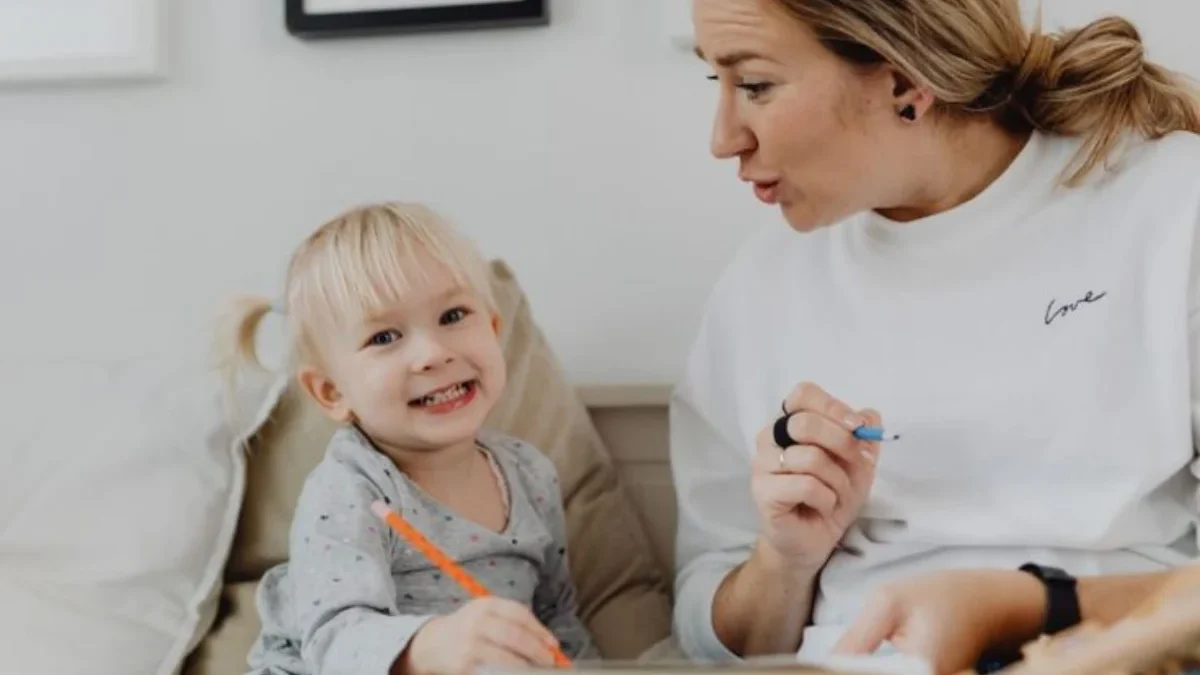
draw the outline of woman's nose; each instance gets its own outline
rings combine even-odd
[[[739,117],[731,102],[722,97],[722,101],[718,108],[714,121],[710,143],[710,152],[718,159],[728,159],[737,157],[753,149],[755,144],[754,137],[748,128]]]

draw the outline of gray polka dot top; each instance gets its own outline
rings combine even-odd
[[[487,429],[478,437],[508,492],[509,521],[502,533],[490,530],[447,510],[403,474],[356,429],[350,426],[335,433],[324,458],[306,481],[297,506],[290,535],[289,561],[269,570],[258,588],[257,605],[263,628],[247,659],[251,675],[386,675],[415,632],[432,617],[452,613],[472,598],[370,511],[372,502],[383,500],[495,594],[525,603],[560,640],[564,651],[575,660],[597,658],[593,642],[576,613],[575,591],[567,561],[565,521],[556,471],[551,461],[532,445]]]

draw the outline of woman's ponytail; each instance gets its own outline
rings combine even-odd
[[[1074,184],[1095,167],[1104,163],[1125,134],[1132,132],[1154,139],[1176,131],[1200,132],[1200,99],[1181,76],[1146,60],[1144,46],[1134,25],[1121,17],[1102,18],[1082,28],[1054,34],[1029,33],[1018,0],[777,0],[788,12],[809,28],[828,49],[857,70],[890,63],[917,85],[930,89],[942,109],[952,118],[990,116],[1012,131],[1028,131],[1030,127],[1049,133],[1081,137],[1081,164],[1067,179]]]
[[[1200,99],[1189,83],[1176,73],[1146,60],[1144,46],[1134,25],[1122,18],[1110,17],[1097,20],[1082,28],[1052,36],[1034,35],[1022,63],[1014,74],[1012,105],[1032,126],[1043,131],[1086,138],[1080,163],[1068,180],[1073,184],[1105,161],[1125,133],[1132,131],[1150,138],[1158,138],[1176,131],[1200,132]]]

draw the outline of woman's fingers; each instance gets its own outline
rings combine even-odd
[[[900,628],[901,609],[896,602],[889,598],[877,596],[865,605],[863,610],[835,645],[833,651],[837,654],[870,654],[874,652]]]
[[[823,449],[812,445],[791,446],[780,455],[768,456],[758,455],[756,470],[761,473],[804,475],[811,475],[822,482],[841,498],[848,494],[852,488],[851,479],[845,467]]]
[[[852,431],[863,424],[862,416],[846,404],[833,397],[817,384],[809,382],[805,382],[798,385],[785,399],[783,406],[784,411],[791,413],[801,411],[813,412],[828,419],[847,431]]]
[[[857,411],[829,394],[819,386],[809,381],[797,386],[784,401],[783,408],[789,415],[786,425],[787,436],[796,444],[819,446],[835,454],[849,465],[861,464],[864,460],[873,463],[874,454],[865,447],[862,441],[853,435],[853,431],[863,425],[872,423],[871,418],[863,411]],[[772,427],[772,441],[774,445],[774,427]]]
[[[857,438],[852,431],[865,424],[878,425],[881,417],[873,410],[855,411],[813,383],[802,383],[788,396],[783,405],[787,412],[786,431],[791,443],[780,449],[775,425],[769,425],[759,434],[753,467],[760,481],[758,495],[781,510],[803,504],[824,515],[830,515],[840,503],[854,504],[864,485],[870,484],[879,444]]]
[[[857,450],[865,461],[852,468],[852,474],[856,477],[862,475],[873,475],[873,470],[878,461],[881,444],[877,441],[856,440],[857,444]],[[865,424],[878,428],[882,426],[882,419],[878,412],[870,409],[861,411]]]
[[[801,412],[790,416],[787,425],[788,435],[796,444],[817,446],[825,449],[848,463],[862,462],[860,440],[844,427],[821,415],[808,412]]]
[[[808,506],[826,518],[831,517],[837,505],[838,498],[834,490],[817,478],[810,475],[768,475],[759,476],[759,497],[775,508],[770,509],[779,513],[790,511],[801,505]]]
[[[828,420],[818,415],[807,413],[796,413],[789,418],[787,423],[788,435],[795,444],[788,447],[789,452],[795,446],[809,446],[822,448],[839,462],[848,467],[864,462],[863,450],[867,447],[850,432],[840,428]],[[755,460],[762,470],[780,472],[779,455],[782,449],[776,442],[774,426],[770,425],[760,431],[756,441],[756,451]]]

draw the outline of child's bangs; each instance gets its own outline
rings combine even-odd
[[[371,223],[368,227],[342,233],[329,242],[330,249],[314,263],[310,298],[318,315],[333,317],[340,322],[359,322],[368,317],[382,313],[414,291],[427,286],[435,275],[443,271],[458,285],[478,294],[490,310],[494,309],[488,281],[482,274],[484,266],[463,243],[445,236],[445,229],[437,230],[422,223],[405,222],[400,227],[393,223]]]

